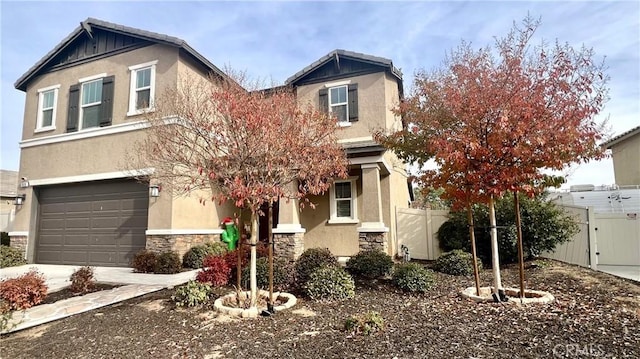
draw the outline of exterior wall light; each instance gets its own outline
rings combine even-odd
[[[20,195],[16,195],[15,200],[14,198],[14,203],[16,206],[20,206],[23,205],[23,204],[26,199],[26,194],[22,194]]]
[[[161,186],[159,185],[150,185],[149,188],[149,196],[152,197],[159,197],[161,189]]]

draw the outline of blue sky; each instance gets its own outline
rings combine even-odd
[[[553,2],[549,1],[471,2],[452,1],[446,2],[197,2],[35,2],[29,1],[15,2],[2,0],[0,4],[1,62],[1,168],[17,170],[19,165],[19,142],[21,137],[24,108],[24,94],[13,87],[14,82],[36,62],[88,17],[180,37],[219,67],[229,66],[237,70],[246,70],[251,76],[279,83],[333,49],[340,48],[388,58],[404,72],[406,90],[410,88],[415,71],[421,69],[429,70],[441,64],[446,52],[457,46],[463,39],[478,47],[492,44],[494,36],[505,35],[514,21],[519,21],[528,14],[543,18],[535,42],[541,40],[568,42],[576,47],[584,45],[594,49],[599,60],[604,56],[609,67],[611,97],[599,119],[608,118],[612,136],[640,125],[640,1]],[[569,184],[612,184],[614,179],[611,159],[579,166],[567,172]]]

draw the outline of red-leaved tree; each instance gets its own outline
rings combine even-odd
[[[344,150],[337,144],[335,119],[309,105],[300,106],[290,88],[278,88],[267,91],[248,91],[242,85],[248,86],[243,75],[232,78],[205,80],[198,78],[183,79],[177,88],[170,89],[154,103],[155,111],[146,115],[150,125],[147,138],[138,146],[139,160],[155,170],[153,179],[171,185],[175,194],[200,190],[211,190],[211,200],[222,203],[230,200],[236,207],[249,210],[251,214],[251,246],[250,275],[251,307],[255,308],[257,299],[256,266],[257,221],[261,206],[282,200],[305,199],[307,195],[325,193],[334,178],[345,178],[348,164]]]
[[[548,179],[543,170],[561,170],[570,165],[604,157],[604,151],[597,145],[603,136],[603,125],[596,123],[595,117],[602,109],[607,98],[606,76],[603,63],[595,64],[593,50],[582,48],[577,50],[568,45],[557,42],[551,46],[543,42],[535,46],[531,46],[531,39],[540,22],[527,17],[519,28],[516,23],[506,37],[496,40],[495,46],[475,50],[465,41],[446,57],[443,67],[431,72],[421,72],[416,75],[413,92],[397,110],[404,118],[407,125],[403,130],[392,134],[378,133],[375,138],[406,160],[423,164],[430,159],[434,159],[439,169],[422,171],[419,179],[424,187],[443,188],[445,197],[453,200],[454,206],[470,206],[473,202],[489,203],[490,212],[495,295],[502,287],[500,278],[495,215],[492,202],[507,191],[521,192],[532,195],[542,190]]]

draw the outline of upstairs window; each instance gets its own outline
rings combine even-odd
[[[55,130],[58,92],[60,85],[56,85],[38,90],[38,108],[36,126],[36,132]]]
[[[147,63],[136,65],[129,67],[131,74],[130,90],[129,109],[127,115],[136,115],[148,110],[152,110],[155,92],[155,70],[157,61],[153,61]]]
[[[348,114],[347,90],[347,86],[338,86],[340,87],[329,88],[329,112],[335,116],[339,122],[347,122],[348,120],[347,114]]]
[[[114,76],[106,76],[106,74],[98,75],[80,79],[78,84],[71,86],[69,92],[69,103],[67,123],[67,132],[72,132],[84,129],[107,126],[111,125],[112,121],[114,82]]]
[[[349,84],[333,86],[329,84],[319,91],[319,101],[321,109],[335,117],[340,125],[349,125],[349,123],[358,121],[358,97],[357,84]]]
[[[81,117],[82,119],[80,127],[82,129],[86,128],[99,127],[100,113],[102,98],[102,89],[103,83],[102,79],[87,82],[82,84],[82,88]]]

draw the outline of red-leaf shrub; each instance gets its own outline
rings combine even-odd
[[[42,302],[46,297],[48,288],[45,283],[44,274],[37,272],[34,268],[27,273],[19,277],[5,280],[0,283],[0,298],[8,302],[10,310],[19,310],[29,308]]]
[[[235,251],[228,252],[221,256],[225,261],[230,268],[237,268],[238,254],[238,250],[233,250]],[[243,268],[248,264],[249,260],[249,256],[246,255],[248,251],[244,251],[243,255],[241,258],[241,267]]]
[[[257,257],[258,258],[268,257],[268,247],[269,249],[268,243],[264,242],[260,241],[262,242],[258,242],[256,247]],[[250,251],[248,250],[244,252],[248,253],[250,256]]]
[[[153,273],[156,265],[157,259],[157,254],[146,249],[142,249],[134,255],[131,266],[132,266],[135,272],[142,273]]]
[[[214,286],[222,286],[228,283],[231,272],[231,268],[227,260],[224,256],[206,256],[203,262],[203,269],[197,273],[196,280],[202,283],[210,283]]]
[[[71,284],[69,288],[72,292],[77,294],[82,293],[87,293],[91,291],[95,288],[94,271],[91,267],[86,266],[80,268],[73,273],[70,278]]]

